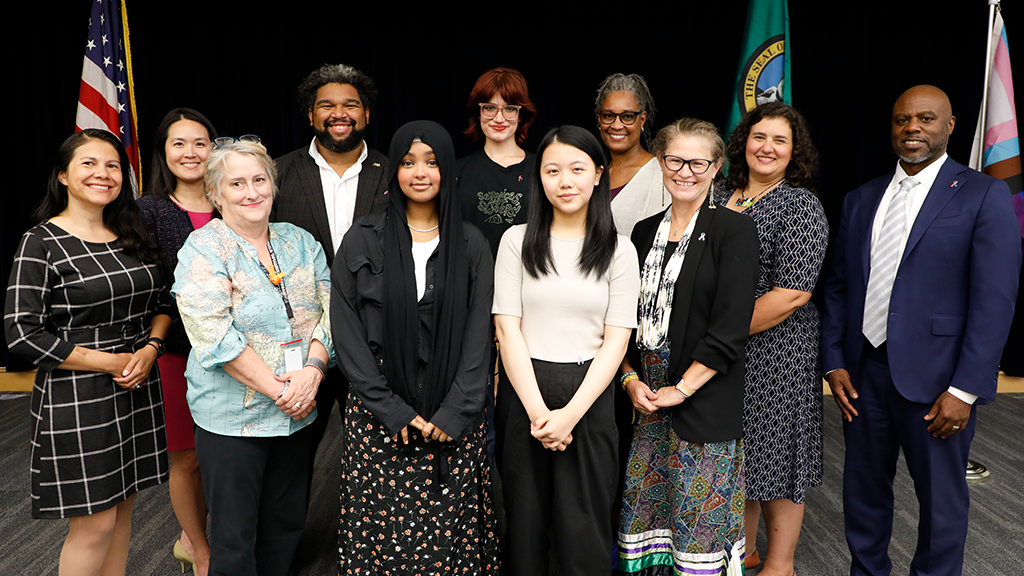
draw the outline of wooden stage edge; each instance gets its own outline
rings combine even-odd
[[[7,373],[5,369],[0,366],[0,393],[21,392],[30,392],[32,388],[35,372],[31,371],[12,373]],[[998,387],[998,393],[1024,393],[1024,377],[1013,377],[1000,373]],[[825,395],[831,395],[828,385],[823,383],[823,390]]]

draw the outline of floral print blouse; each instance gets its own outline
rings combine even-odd
[[[219,219],[190,234],[180,251],[172,290],[192,346],[185,375],[188,382],[187,400],[196,425],[209,432],[229,436],[269,437],[289,435],[311,423],[316,416],[316,408],[305,419],[293,420],[276,405],[274,399],[259,393],[229,375],[222,366],[240,355],[248,345],[277,374],[285,373],[284,344],[301,338],[305,359],[311,340],[319,340],[329,352],[331,365],[336,363],[329,322],[330,274],[322,248],[308,232],[289,223],[270,223],[269,239],[284,277],[283,281],[294,316],[289,320],[281,292],[272,284],[260,263],[255,248]]]

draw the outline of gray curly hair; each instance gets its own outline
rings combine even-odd
[[[601,114],[604,102],[612,92],[625,92],[631,94],[637,101],[641,113],[646,113],[647,129],[642,132],[641,139],[644,148],[649,151],[652,146],[653,123],[656,111],[654,101],[645,79],[640,74],[628,74],[616,73],[607,77],[597,89],[597,97],[595,101],[595,114]]]

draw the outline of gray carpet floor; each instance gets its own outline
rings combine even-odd
[[[971,457],[986,464],[992,472],[990,481],[971,486],[972,503],[964,573],[969,576],[1024,576],[1024,395],[1001,394],[996,403],[981,408]],[[30,516],[28,463],[30,434],[27,396],[5,397],[0,402],[0,576],[57,574],[58,556],[68,525],[63,521],[34,521]],[[839,411],[829,397],[825,399],[825,473],[823,486],[809,491],[801,541],[796,553],[796,568],[801,576],[838,576],[848,573],[849,555],[843,535],[841,489],[843,446]],[[318,457],[309,517],[295,567],[296,576],[317,576],[337,573],[338,447],[341,436],[341,418],[335,413]],[[128,571],[129,576],[180,574],[180,565],[171,557],[171,547],[180,531],[172,511],[166,485],[141,492],[136,501]],[[893,574],[907,574],[916,543],[917,508],[912,482],[901,462],[896,483],[896,515],[890,552],[894,565]],[[759,534],[759,551],[765,553],[764,527]]]

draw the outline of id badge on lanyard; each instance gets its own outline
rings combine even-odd
[[[280,344],[284,354],[285,366],[285,373],[301,370],[304,366],[306,361],[302,338],[293,341]]]
[[[272,268],[268,270],[260,264],[266,274],[281,296],[289,321],[293,320],[294,316],[289,297],[287,287],[283,281],[285,274],[281,268],[272,245],[268,238],[267,246],[272,262]],[[306,358],[302,337],[294,340],[280,344],[284,355],[285,365],[285,373],[301,370],[305,364]]]

